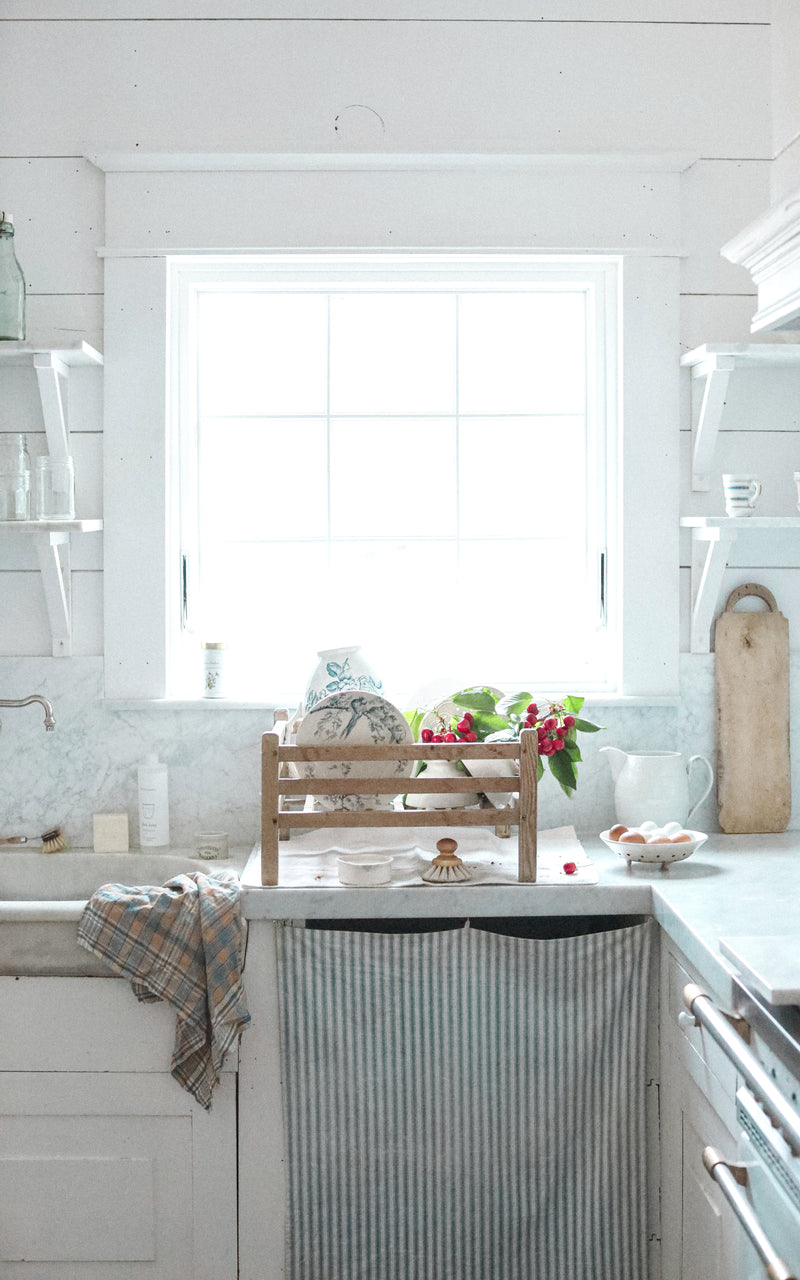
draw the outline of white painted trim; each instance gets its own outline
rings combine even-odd
[[[85,153],[85,158],[104,172],[226,172],[266,171],[285,172],[332,171],[406,171],[557,169],[607,168],[646,172],[682,172],[699,160],[700,156],[692,153],[633,154],[625,153],[593,154],[455,153],[236,153],[110,152]]]
[[[166,456],[166,261],[147,242],[155,226],[147,200],[152,182],[159,182],[158,201],[168,205],[174,191],[169,173],[157,179],[119,173],[106,181],[106,222],[111,242],[118,236],[137,256],[108,256],[106,263],[106,321],[105,488],[107,507],[105,550],[105,693],[109,699],[163,699],[166,689],[167,577],[165,499],[168,460]],[[608,464],[620,467],[625,491],[616,532],[621,553],[611,556],[609,595],[620,602],[612,622],[624,637],[619,690],[635,697],[672,699],[678,692],[679,649],[678,496],[679,396],[679,259],[655,239],[649,255],[639,225],[624,250],[620,379],[623,414],[621,447]],[[214,196],[220,228],[225,210],[231,237],[225,255],[243,252],[235,239],[242,226],[234,189],[251,190],[245,174],[227,179],[220,204],[220,184],[211,174],[173,174],[180,192],[189,181],[193,191],[189,217],[182,221],[169,253],[177,254],[202,234],[204,210]],[[476,173],[474,184],[467,174],[440,204],[442,218],[455,230],[464,200],[471,194],[471,227],[481,227],[481,245],[465,243],[458,248],[495,255],[509,252],[493,183],[487,188]],[[319,197],[311,172],[294,183],[284,212],[318,210],[317,220],[305,224],[313,243],[281,246],[278,252],[331,251],[324,241],[328,206]],[[582,186],[580,249],[573,245],[566,253],[600,255],[597,241],[608,239],[608,228],[625,227],[624,211],[596,213]],[[667,205],[662,226],[670,243],[678,236],[675,179],[667,179],[659,208]],[[420,238],[407,248],[445,256],[448,251],[428,244],[429,224],[422,221],[411,228]],[[547,191],[545,215],[556,226],[558,182]],[[386,246],[377,223],[369,252],[402,252],[399,245]],[[553,253],[533,235],[524,253]],[[602,168],[589,169],[592,180],[601,180]],[[358,251],[358,244],[348,244],[344,252]]]

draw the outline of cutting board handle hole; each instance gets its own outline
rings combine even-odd
[[[732,590],[726,602],[725,611],[732,611],[740,601],[748,597],[755,597],[765,602],[769,611],[775,613],[779,612],[775,597],[769,589],[760,584],[748,583],[739,586]]]

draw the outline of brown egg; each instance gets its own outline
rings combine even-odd
[[[628,831],[628,828],[622,824],[617,824],[610,829],[609,834],[609,838],[615,841],[618,841],[624,833]]]
[[[662,833],[663,834],[657,834],[649,837],[646,842],[649,845],[664,844],[672,842],[669,837]]]
[[[639,831],[626,830],[621,836],[619,842],[622,843],[628,843],[645,844],[645,837]]]
[[[693,838],[687,831],[680,831],[671,838],[671,843],[676,843],[691,842]]]

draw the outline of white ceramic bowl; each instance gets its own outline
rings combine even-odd
[[[687,830],[687,834],[691,836],[691,840],[675,844],[667,843],[651,844],[623,843],[610,839],[609,830],[600,833],[600,839],[610,848],[629,861],[666,865],[686,859],[707,840],[708,834]]]
[[[338,878],[341,884],[349,886],[367,886],[387,884],[391,882],[391,866],[393,859],[391,855],[371,854],[349,854],[337,857]]]

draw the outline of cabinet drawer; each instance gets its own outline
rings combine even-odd
[[[126,979],[92,978],[0,977],[0,1024],[4,1028],[0,1043],[0,1071],[86,1071],[169,1072],[175,1036],[175,1012],[164,1003],[139,1003]],[[236,1070],[237,1053],[233,1050],[225,1061],[226,1070]]]
[[[696,983],[705,989],[701,976],[691,971],[668,949],[665,954],[665,979],[664,1006],[666,1014],[662,1028],[663,1036],[681,1063],[716,1110],[730,1126],[734,1129],[735,1095],[738,1081],[736,1069],[705,1028],[696,1025],[681,996],[687,984]]]

